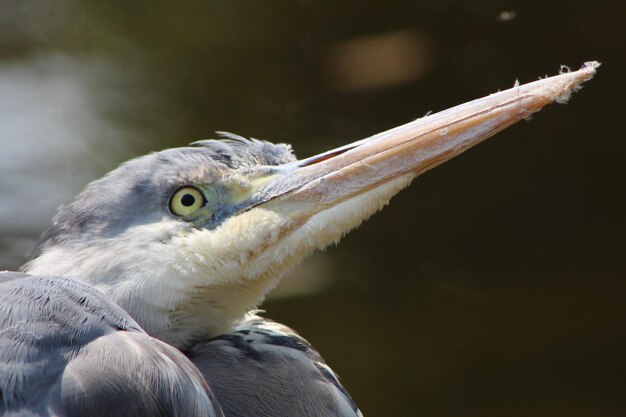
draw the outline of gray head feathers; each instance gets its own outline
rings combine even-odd
[[[160,222],[168,213],[167,209],[168,201],[174,191],[183,185],[198,183],[209,184],[235,172],[250,170],[255,167],[274,166],[296,160],[289,145],[244,138],[233,134],[219,133],[227,139],[221,140],[206,140],[195,142],[190,147],[174,148],[156,152],[127,161],[103,177],[89,184],[72,203],[61,207],[53,220],[53,226],[43,234],[38,244],[30,255],[30,259],[36,258],[48,247],[63,243],[68,239],[80,239],[82,235],[109,237],[123,233],[130,226]]]
[[[217,132],[224,139],[220,140],[202,140],[194,142],[190,145],[202,147],[214,152],[213,158],[232,169],[262,165],[273,166],[292,162],[296,160],[295,156],[290,145],[286,144],[275,144],[265,141],[254,139],[247,139],[238,135],[227,132]]]

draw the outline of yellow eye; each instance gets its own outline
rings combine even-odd
[[[173,214],[180,216],[187,216],[195,212],[204,206],[205,202],[206,202],[204,196],[201,191],[194,187],[190,186],[184,186],[177,190],[173,195],[170,201],[170,209]]]

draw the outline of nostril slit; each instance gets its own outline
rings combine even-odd
[[[339,149],[307,159],[301,162],[300,167],[304,167],[313,165],[327,160],[335,157],[344,153],[357,147],[357,145],[353,146]]]

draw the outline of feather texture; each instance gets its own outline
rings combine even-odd
[[[147,335],[130,316],[92,287],[80,282],[57,277],[26,277],[22,274],[2,273],[0,277],[0,377],[0,415],[69,416],[182,416],[223,416],[203,377],[182,353],[170,346]]]

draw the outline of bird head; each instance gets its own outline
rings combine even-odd
[[[449,159],[517,121],[526,118],[549,102],[560,99],[592,75],[593,70],[582,70],[521,86],[428,116],[375,136],[307,159],[297,160],[288,145],[280,145],[228,135],[225,140],[198,141],[193,146],[162,151],[131,160],[88,186],[72,203],[62,207],[23,270],[30,273],[71,277],[90,283],[127,311],[150,334],[183,349],[197,340],[226,332],[250,310],[255,308],[285,273],[315,249],[322,249],[340,238],[386,204],[393,195],[408,185],[415,176]]]

